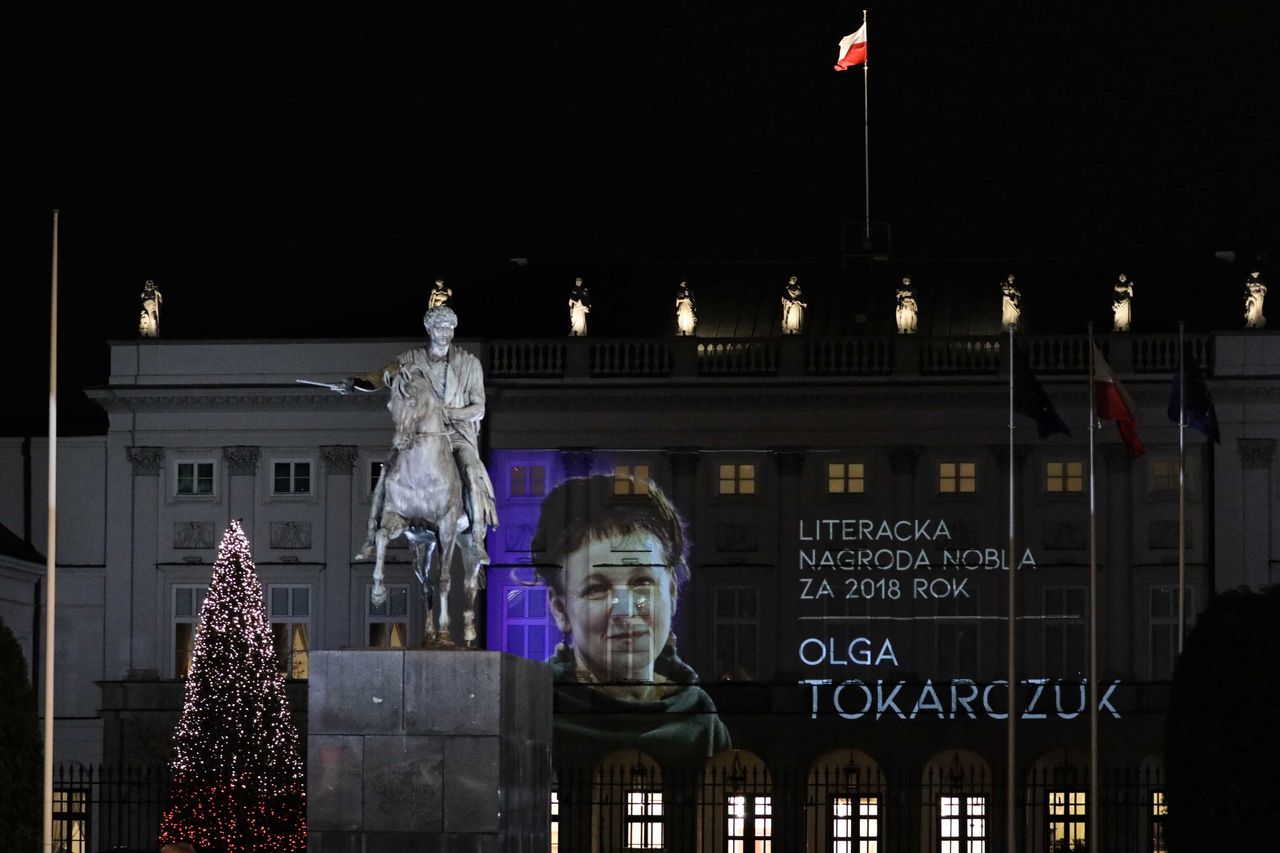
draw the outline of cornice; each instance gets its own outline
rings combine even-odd
[[[386,408],[386,397],[383,393],[340,395],[331,392],[317,393],[305,390],[295,393],[283,388],[255,390],[238,387],[203,386],[182,388],[130,386],[126,387],[88,389],[85,393],[109,414],[135,412],[225,410],[229,409],[264,409],[299,411],[369,411]]]
[[[963,399],[967,408],[1007,407],[1007,386],[995,376],[895,377],[777,376],[653,379],[485,380],[491,406],[500,402],[507,411],[528,411],[548,408],[594,410],[624,405],[629,408],[645,397],[667,402],[678,397],[684,407],[718,409],[750,397],[756,405],[802,406],[850,399],[863,406],[918,400]],[[134,412],[274,409],[290,411],[372,411],[386,407],[384,393],[339,395],[332,392],[279,387],[213,386],[122,386],[88,389],[85,393],[109,414]],[[1279,376],[1210,381],[1210,393],[1216,403],[1280,402]],[[1155,374],[1121,378],[1132,399],[1141,407],[1163,407],[1168,399],[1169,377]],[[1083,397],[1085,378],[1072,376],[1069,381],[1055,381],[1056,377],[1040,377],[1050,397],[1062,407],[1071,398]]]

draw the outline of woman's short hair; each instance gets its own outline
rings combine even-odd
[[[540,516],[531,546],[538,576],[558,593],[563,593],[563,573],[566,555],[603,538],[621,538],[636,532],[650,534],[661,544],[663,556],[678,590],[689,578],[687,559],[688,542],[683,518],[657,485],[646,479],[629,479],[633,485],[644,487],[628,489],[632,494],[616,495],[614,476],[595,475],[567,479],[554,488],[542,502]]]

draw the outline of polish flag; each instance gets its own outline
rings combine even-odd
[[[867,58],[867,40],[866,25],[865,20],[861,27],[855,32],[842,38],[839,43],[839,53],[837,63],[834,67],[836,71],[844,71],[851,67],[863,64]]]
[[[1093,378],[1096,414],[1099,419],[1108,419],[1116,421],[1120,435],[1131,457],[1136,458],[1144,454],[1145,449],[1137,433],[1137,408],[1132,399],[1114,375],[1096,344],[1093,348]]]

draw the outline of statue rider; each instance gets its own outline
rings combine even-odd
[[[389,385],[399,370],[417,368],[427,376],[428,383],[413,383],[425,393],[434,394],[443,407],[454,458],[461,480],[464,508],[470,526],[466,533],[482,565],[490,563],[483,544],[489,527],[497,527],[496,501],[492,484],[479,454],[478,443],[480,423],[485,413],[485,394],[482,368],[478,359],[461,347],[451,345],[458,317],[450,307],[433,307],[425,313],[423,322],[430,339],[429,345],[405,351],[383,370],[347,379],[343,391],[355,390],[370,392]],[[391,449],[372,497],[366,540],[354,559],[358,561],[372,560],[376,553],[375,538],[383,511],[385,475],[396,462],[399,450]]]

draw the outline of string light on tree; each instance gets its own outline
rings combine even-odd
[[[170,802],[162,818],[160,844],[188,841],[200,850],[221,853],[290,853],[306,849],[305,774],[300,756],[298,731],[292,720],[264,606],[262,587],[252,560],[250,546],[239,521],[232,521],[222,540],[195,639],[182,716],[175,731]]]

